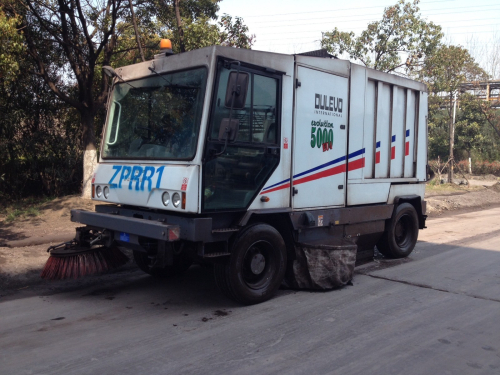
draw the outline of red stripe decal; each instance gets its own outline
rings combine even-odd
[[[352,171],[357,169],[364,168],[365,164],[365,158],[361,158],[361,159],[356,160],[348,163],[348,171]]]
[[[405,147],[405,156],[408,156],[409,154],[409,142],[406,142]]]
[[[283,189],[288,188],[290,187],[290,183],[287,183],[287,184],[280,186],[261,192],[260,195],[266,194],[272,192]]]
[[[346,171],[346,164],[342,164],[333,168],[325,170],[315,174],[293,181],[293,185],[298,185],[303,183],[338,174]],[[364,168],[365,164],[365,158],[362,158],[348,163],[348,170],[350,171],[362,168]],[[290,183],[280,186],[261,192],[260,195],[266,194],[272,192],[284,189],[290,187]],[[378,151],[377,154],[381,154]]]
[[[326,177],[345,172],[346,168],[346,164],[343,164],[336,167],[308,176],[294,181],[293,184],[296,185],[311,181],[325,177]]]
[[[394,145],[391,149],[391,159],[394,160],[395,158],[395,147]]]
[[[377,151],[376,154],[375,160],[376,164],[379,164],[380,162],[380,151]]]

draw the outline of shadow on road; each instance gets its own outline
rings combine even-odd
[[[212,268],[208,266],[194,265],[182,275],[166,279],[152,277],[137,269],[133,261],[112,273],[75,280],[49,281],[39,279],[41,267],[16,275],[8,280],[0,272],[0,302],[33,296],[49,296],[60,295],[56,298],[75,302],[92,300],[102,303],[131,299],[140,301],[141,309],[157,309],[177,306],[191,309],[200,307],[227,308],[238,306],[224,297],[216,286]],[[490,250],[496,248],[488,242],[490,237],[495,242],[495,236],[483,236],[481,244],[486,244],[485,248],[481,245],[470,244],[466,241],[463,245],[453,244],[437,244],[429,242],[419,242],[409,259],[390,260],[377,255],[373,262],[356,268],[353,282],[356,289],[356,275],[365,275],[453,293],[459,293],[494,300],[500,300],[500,290],[498,290],[498,269],[500,269],[500,251]],[[296,293],[298,291],[281,289],[277,296]]]

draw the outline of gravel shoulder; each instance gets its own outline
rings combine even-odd
[[[500,206],[500,181],[493,176],[489,180],[479,179],[469,179],[470,185],[469,187],[462,185],[428,185],[426,189],[427,213],[430,218],[445,215],[452,215],[466,211],[473,211]]]

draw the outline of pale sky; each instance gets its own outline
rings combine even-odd
[[[241,16],[251,33],[256,35],[256,42],[252,49],[290,54],[320,49],[321,32],[330,31],[337,27],[342,31],[353,31],[357,35],[366,28],[367,24],[381,19],[384,8],[395,4],[398,0],[358,0],[350,1],[314,0],[288,0],[284,1],[258,0],[243,1],[239,0],[222,0],[219,4],[220,8],[219,15],[226,13],[232,16]],[[475,38],[476,44],[487,45],[495,38],[500,40],[500,1],[496,0],[422,0],[419,5],[422,18],[440,25],[445,33],[445,39],[453,44],[470,47],[470,38]]]

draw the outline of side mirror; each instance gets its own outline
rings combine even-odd
[[[218,140],[220,141],[222,140],[226,140],[226,142],[233,142],[236,138],[239,128],[239,120],[235,119],[223,118],[219,129],[219,135]]]
[[[249,80],[249,73],[231,71],[229,76],[225,99],[225,108],[243,109],[245,105],[248,88]]]

